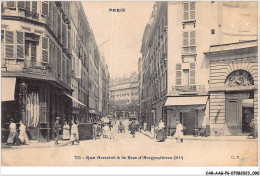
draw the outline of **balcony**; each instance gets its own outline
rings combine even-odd
[[[196,46],[183,46],[182,49],[182,55],[192,55],[196,54]]]
[[[207,94],[207,89],[206,91],[205,85],[189,85],[185,86],[174,86],[172,87],[172,91],[169,92],[169,95],[177,95],[192,94]]]

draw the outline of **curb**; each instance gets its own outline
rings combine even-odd
[[[70,144],[71,144],[71,142],[68,142],[64,143],[57,145],[54,144],[53,146],[43,146],[45,145],[37,146],[24,145],[26,146],[22,145],[18,146],[20,145],[17,146],[10,146],[4,145],[2,144],[1,148],[4,149],[2,148],[7,148],[11,149],[11,148],[15,149],[28,148],[45,148],[60,147],[66,146]]]
[[[209,137],[199,138],[196,137],[192,138],[187,138],[185,139],[185,136],[183,140],[192,140],[205,141],[241,141],[254,142],[258,142],[258,139],[225,139],[221,138],[223,139],[219,138],[207,138]],[[150,138],[150,135],[143,132],[141,132],[141,133]],[[171,139],[174,140],[173,136],[167,136],[167,139]]]

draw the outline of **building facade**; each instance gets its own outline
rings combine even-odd
[[[104,59],[100,63],[100,56],[93,32],[89,25],[83,8],[81,2],[51,2],[21,1],[17,2],[13,1],[1,2],[1,15],[2,19],[1,24],[1,56],[2,84],[2,125],[2,133],[8,133],[8,126],[10,118],[14,118],[16,124],[21,120],[26,124],[32,139],[47,141],[54,139],[54,122],[58,115],[61,119],[61,126],[66,121],[78,119],[82,123],[97,121],[103,114],[106,115],[108,107],[108,87],[109,71]]]
[[[179,119],[185,127],[184,133],[188,135],[194,134],[195,129],[209,129],[211,124],[212,117],[214,113],[210,111],[210,100],[212,99],[209,92],[210,72],[210,60],[205,58],[204,52],[209,51],[210,46],[244,41],[257,39],[257,6],[254,2],[250,3],[246,2],[217,2],[213,1],[209,2],[179,2],[156,2],[150,20],[147,25],[143,37],[143,42],[141,50],[142,56],[139,65],[143,65],[139,71],[143,76],[140,88],[141,114],[145,120],[149,126],[158,124],[160,118],[165,122],[168,136],[174,133],[176,125],[176,120]]]
[[[115,111],[117,110],[128,111],[131,113],[136,113],[137,109],[139,96],[138,93],[138,76],[136,72],[134,72],[128,77],[124,77],[113,79],[110,80],[109,87],[109,95],[110,99],[109,100],[110,106],[111,104],[110,109]]]
[[[70,113],[71,109],[66,107],[71,107],[71,101],[67,94],[71,94],[71,73],[70,69],[71,61],[70,54],[71,54],[69,33],[70,29],[69,11],[70,7],[70,3],[66,2],[52,2],[20,1],[18,2],[12,1],[2,2],[1,41],[1,51],[2,85],[2,95],[7,95],[2,97],[2,123],[3,133],[6,126],[9,122],[10,118],[13,118],[17,124],[21,119],[26,124],[32,139],[45,140],[49,141],[54,138],[54,130],[53,126],[56,116],[61,117],[61,124]]]

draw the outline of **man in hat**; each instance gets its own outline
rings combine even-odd
[[[59,131],[61,128],[61,126],[59,124],[60,117],[57,117],[55,123],[54,123],[55,137],[55,145],[59,144],[58,143],[59,135]]]

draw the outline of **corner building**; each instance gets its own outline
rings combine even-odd
[[[212,68],[210,64],[210,59],[207,59],[204,53],[208,52],[212,46],[219,45],[227,46],[231,43],[240,43],[244,41],[257,40],[257,3],[253,2],[191,2],[180,1],[176,2],[156,2],[150,19],[144,31],[142,47],[141,49],[142,57],[139,61],[139,72],[141,75],[139,81],[140,93],[141,117],[148,125],[149,130],[151,125],[156,125],[161,118],[166,124],[167,135],[174,135],[176,124],[178,118],[185,127],[184,135],[192,135],[198,130],[205,130],[209,134],[223,135],[224,133],[215,132],[215,128],[212,123],[213,118],[218,114],[211,106],[211,101],[214,101],[214,97],[209,93],[211,81],[220,79],[219,74],[211,72]],[[228,114],[221,112],[220,117],[228,116]],[[233,49],[227,47],[226,49]]]

